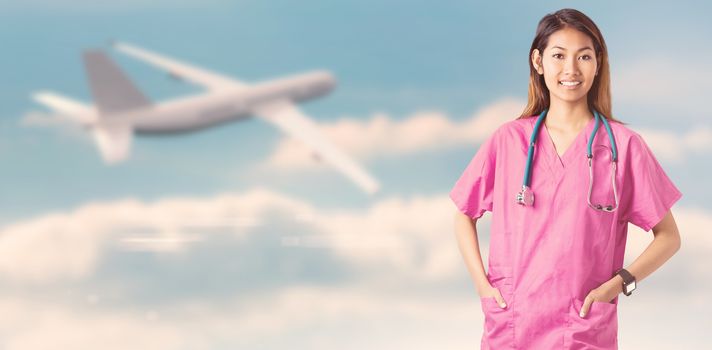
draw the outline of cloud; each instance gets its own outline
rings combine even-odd
[[[472,329],[481,328],[482,319],[477,298],[467,296],[442,298],[435,296],[426,298],[374,289],[367,285],[350,285],[330,288],[303,286],[295,286],[246,298],[236,297],[219,303],[206,299],[153,308],[140,308],[111,309],[88,305],[78,307],[49,301],[31,301],[21,298],[0,298],[3,313],[0,317],[0,328],[6,333],[0,343],[6,350],[93,349],[125,349],[244,348],[279,349],[289,348],[326,349],[400,348],[427,349],[446,344],[448,349],[465,349],[478,340],[478,336]],[[356,337],[350,332],[355,330],[369,336]]]
[[[25,297],[0,297],[0,306],[3,310],[0,320],[0,328],[3,332],[3,337],[0,341],[0,346],[6,350],[73,349],[180,349],[183,338],[174,324],[162,324],[158,322],[151,322],[151,312],[141,313],[121,311],[105,312],[98,312],[85,305],[81,308],[74,308],[60,303],[29,299]]]
[[[503,98],[479,110],[463,121],[454,121],[443,113],[436,111],[421,111],[398,121],[383,113],[377,113],[367,120],[361,120],[349,118],[322,124],[320,128],[325,136],[348,154],[363,160],[404,156],[425,152],[446,150],[480,143],[500,125],[516,118],[523,109],[525,102],[512,98]],[[712,149],[712,129],[704,125],[700,125],[683,134],[657,129],[635,129],[640,132],[654,151],[662,160],[683,161],[690,153],[710,153]],[[284,137],[265,161],[254,168],[255,172],[272,172],[286,168],[303,170],[313,168],[316,163],[306,146],[295,140]]]
[[[445,195],[384,198],[365,208],[318,208],[301,200],[263,189],[204,198],[167,198],[149,202],[130,199],[101,203],[90,203],[70,211],[49,213],[0,228],[0,277],[4,285],[0,296],[2,344],[6,349],[96,348],[107,341],[119,348],[175,349],[183,347],[208,348],[230,343],[230,347],[279,349],[297,344],[304,348],[401,348],[428,349],[444,344],[453,349],[469,348],[478,342],[483,320],[479,303],[454,239],[452,216],[455,207]],[[683,239],[683,248],[671,261],[641,284],[639,295],[645,294],[648,305],[675,297],[678,310],[709,310],[706,300],[712,285],[699,277],[711,274],[707,259],[712,240],[706,229],[712,224],[712,214],[708,210],[682,207],[674,210]],[[621,324],[621,333],[644,336],[638,326],[660,315],[653,307],[644,312],[620,311],[629,321]],[[627,264],[645,249],[653,236],[631,225],[628,238]],[[121,239],[139,236],[177,240],[160,249],[162,240],[153,241],[139,253],[116,254],[116,250],[132,249]],[[320,280],[309,274],[288,278],[295,269],[319,274],[318,268],[343,265],[336,278]],[[487,257],[489,214],[478,225],[483,256]],[[674,322],[674,326],[692,327],[700,321],[691,316]],[[156,293],[155,299],[141,300],[132,290]],[[219,266],[237,263],[242,270],[221,270]],[[691,344],[703,344],[699,336],[686,339]],[[231,289],[234,283],[246,285],[244,289]],[[216,294],[211,288],[228,290]],[[679,288],[690,283],[696,288]]]
[[[0,274],[10,279],[41,283],[59,280],[66,278],[79,279],[90,276],[99,263],[101,250],[113,244],[129,249],[156,250],[166,252],[180,252],[195,239],[190,230],[206,226],[237,234],[259,224],[255,219],[261,216],[260,210],[287,208],[288,212],[299,214],[306,210],[313,210],[304,204],[292,199],[258,188],[241,196],[224,195],[204,200],[173,198],[160,200],[154,203],[143,203],[133,198],[109,203],[90,203],[70,212],[52,213],[8,225],[0,229]]]
[[[710,117],[706,103],[709,93],[712,89],[712,72],[704,54],[688,55],[681,55],[677,54],[666,56],[654,53],[645,53],[642,57],[625,62],[621,62],[620,69],[613,68],[612,75],[612,85],[616,101],[628,106],[637,106],[636,110],[656,111],[674,118],[686,116],[702,122]]]
[[[279,232],[281,246],[289,248],[324,248],[330,250],[347,264],[363,268],[377,269],[387,266],[432,279],[451,278],[457,270],[458,261],[452,250],[452,236],[449,232],[443,232],[443,218],[449,218],[452,208],[448,197],[429,198],[415,197],[409,200],[398,198],[385,199],[362,211],[320,210],[305,202],[264,189],[255,189],[240,195],[228,194],[205,199],[193,198],[169,198],[150,203],[129,199],[105,203],[90,203],[72,211],[52,213],[8,225],[0,229],[0,275],[12,280],[33,283],[51,283],[64,279],[78,280],[91,277],[108,250],[136,250],[162,254],[189,254],[193,246],[204,243],[226,234],[236,241],[245,241],[252,235],[263,234],[257,228],[267,230],[282,229],[274,215],[294,228],[296,222],[304,225],[293,230]],[[418,215],[424,211],[431,215]]]
[[[297,343],[306,348],[363,348],[371,346],[389,348],[407,345],[415,349],[431,348],[443,340],[436,334],[458,330],[447,342],[453,350],[479,340],[469,330],[481,320],[478,299],[469,293],[446,297],[428,292],[423,286],[450,285],[464,276],[450,223],[453,207],[446,196],[385,199],[366,209],[318,209],[300,200],[258,188],[241,194],[226,194],[208,198],[168,198],[148,203],[132,199],[101,203],[89,203],[74,210],[45,214],[0,228],[0,277],[4,282],[4,292],[0,294],[0,327],[6,335],[0,344],[7,349],[97,348],[106,341],[114,348],[178,349],[187,344],[192,348],[212,348],[220,344],[249,348],[284,348]],[[190,271],[215,276],[220,288],[230,289],[231,281],[254,284],[250,279],[218,269],[216,264],[229,265],[251,250],[247,267],[264,282],[256,289],[239,290],[220,295],[203,293],[211,288]],[[321,283],[308,277],[280,284],[309,257],[318,257],[318,265],[350,265],[338,279]],[[135,236],[177,238],[166,250],[153,240],[140,254],[114,254],[115,249],[129,249],[122,238]],[[342,334],[354,328],[380,336],[353,339],[344,346]],[[161,297],[148,302],[126,293],[137,288],[149,289]],[[179,265],[185,284],[176,285],[165,265]],[[232,249],[232,257],[216,249],[229,241],[245,246],[243,250]],[[277,235],[282,240],[255,241],[263,235]],[[194,289],[177,299],[175,287]],[[201,251],[216,257],[215,261],[205,261]],[[276,265],[266,265],[264,261],[276,261]],[[108,289],[96,285],[109,282]],[[423,335],[417,339],[412,337],[413,332]],[[215,240],[219,245],[204,245]],[[201,240],[184,239],[187,235]]]
[[[336,259],[359,272],[392,269],[404,277],[416,277],[425,281],[448,281],[462,272],[460,259],[453,251],[454,239],[450,220],[455,207],[447,196],[422,196],[385,198],[364,209],[320,209],[298,199],[264,189],[256,189],[240,194],[227,194],[206,198],[166,198],[150,203],[129,199],[104,203],[90,203],[68,212],[56,212],[25,220],[0,228],[0,275],[9,280],[34,283],[48,283],[67,278],[76,280],[91,278],[108,251],[137,250],[156,255],[177,254],[188,258],[196,248],[212,240],[224,245],[223,237],[239,244],[251,244],[250,237],[277,230],[273,246],[265,249],[328,250],[332,255],[324,257]],[[690,249],[705,252],[712,249],[712,238],[703,232],[712,224],[712,214],[700,209],[676,208],[675,213],[685,242],[695,242]],[[638,237],[649,237],[637,227],[630,225],[630,246],[642,251]],[[481,232],[486,243],[490,218],[487,214],[480,222]],[[282,231],[285,226],[293,229]]]
[[[503,98],[477,111],[469,118],[461,122],[453,121],[444,114],[436,111],[424,111],[418,112],[401,120],[396,120],[383,113],[377,113],[367,120],[359,120],[351,118],[342,119],[332,123],[323,123],[320,128],[325,136],[348,154],[361,159],[369,159],[407,155],[425,151],[449,149],[460,146],[473,144],[482,141],[500,125],[519,116],[526,102],[511,98]],[[314,164],[313,159],[306,147],[300,143],[285,137],[277,146],[275,150],[260,167],[269,169],[282,168],[308,168]]]
[[[712,128],[702,125],[700,125],[683,134],[680,134],[666,130],[646,129],[636,129],[651,148],[656,156],[663,160],[678,163],[683,162],[690,154],[708,154],[712,153]]]
[[[667,281],[679,279],[687,281],[699,280],[697,276],[711,276],[712,268],[707,264],[702,263],[712,249],[712,236],[708,232],[712,224],[712,212],[701,208],[673,207],[672,212],[681,235],[681,249],[664,268],[652,275],[653,279],[660,281]],[[629,224],[629,229],[625,265],[629,264],[644,251],[653,238],[652,231],[646,232],[635,226]],[[712,281],[708,279],[700,285],[700,290],[712,290]],[[665,289],[664,293],[670,293],[675,291],[677,286],[668,284],[659,286]],[[697,303],[708,298],[702,293],[694,293]]]

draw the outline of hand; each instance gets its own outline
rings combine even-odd
[[[505,308],[507,306],[499,290],[488,283],[486,287],[485,286],[485,290],[480,292],[480,297],[484,298],[489,297],[493,297],[501,308]]]
[[[589,310],[591,305],[594,301],[605,302],[609,302],[622,292],[622,278],[617,275],[616,276],[589,292],[585,298],[580,313],[580,317],[585,317]]]

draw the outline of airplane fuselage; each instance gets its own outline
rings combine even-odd
[[[254,115],[257,107],[274,101],[287,100],[297,103],[313,99],[327,94],[335,87],[335,80],[330,73],[322,71],[316,71],[280,79],[263,82],[246,87],[238,87],[218,92],[210,92],[202,95],[180,98],[129,111],[116,114],[103,116],[102,122],[110,123],[114,122],[121,123],[128,121],[136,134],[170,134],[191,132],[228,122],[248,118]]]

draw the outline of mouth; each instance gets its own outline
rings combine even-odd
[[[575,88],[582,84],[582,82],[581,81],[573,80],[561,80],[558,82],[560,86],[562,86],[566,88]]]
[[[567,90],[571,90],[576,89],[580,86],[582,82],[579,80],[559,80],[559,86],[560,86]]]

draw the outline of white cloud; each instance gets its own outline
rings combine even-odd
[[[17,297],[0,297],[0,307],[4,311],[0,315],[0,328],[4,334],[0,342],[0,347],[7,350],[72,349],[105,349],[109,350],[132,349],[179,349],[182,344],[180,330],[175,328],[173,324],[162,324],[158,322],[150,322],[150,317],[124,311],[98,312],[89,308],[72,308],[68,305],[62,305],[56,302],[49,302]]]
[[[671,131],[651,129],[636,129],[651,148],[656,156],[663,160],[673,162],[682,162],[686,159],[688,155],[697,153],[702,154],[708,154],[712,153],[712,128],[701,125],[694,128],[682,135]]]
[[[362,209],[318,209],[300,200],[266,190],[257,190],[239,194],[229,194],[206,198],[169,198],[149,203],[133,200],[88,204],[70,212],[49,214],[0,228],[0,271],[7,291],[0,293],[0,327],[4,335],[2,346],[7,349],[98,348],[106,341],[118,348],[174,349],[183,347],[210,348],[222,344],[247,348],[283,348],[291,344],[304,348],[403,348],[426,349],[445,344],[452,349],[466,349],[478,343],[482,325],[479,301],[464,266],[453,235],[452,216],[454,207],[447,196],[387,198]],[[284,232],[282,245],[259,246],[260,254],[274,258],[301,249],[328,250],[321,264],[347,264],[349,273],[327,283],[297,281],[250,293],[239,293],[213,298],[199,293],[193,297],[171,298],[172,286],[165,286],[160,303],[128,299],[121,287],[113,296],[94,291],[76,290],[77,281],[91,281],[110,246],[118,244],[127,227],[161,237],[177,237],[183,259],[191,259],[195,241],[181,239],[189,227],[219,227],[239,243],[250,244],[251,228],[263,226],[290,216],[314,230],[306,235]],[[675,208],[675,214],[683,239],[683,249],[667,264],[641,285],[640,293],[648,296],[646,313],[632,303],[630,312],[622,310],[621,334],[645,335],[638,325],[650,323],[661,312],[648,306],[666,300],[676,300],[678,310],[709,310],[706,300],[712,286],[699,278],[710,274],[707,256],[712,246],[712,237],[706,233],[712,222],[712,213],[703,209]],[[652,237],[632,225],[629,232],[627,262],[638,256]],[[692,316],[683,320],[657,321],[672,327],[693,327],[701,321]],[[61,279],[53,288],[24,289],[16,287]],[[103,276],[121,285],[138,282],[129,275]],[[481,221],[483,257],[487,255],[488,220]],[[278,277],[258,264],[253,267],[264,279],[276,281]],[[463,281],[467,292],[452,292],[453,281]],[[702,338],[687,337],[689,344],[703,344]],[[689,283],[696,288],[679,288],[677,283]],[[172,255],[159,248],[155,256]],[[159,281],[164,277],[159,274],[149,277]],[[120,257],[129,263],[131,254]],[[200,236],[207,241],[211,233]],[[210,266],[202,266],[208,274]]]
[[[333,251],[347,263],[366,268],[396,267],[400,270],[432,279],[448,279],[457,271],[458,259],[452,252],[452,235],[447,228],[449,223],[442,219],[451,217],[452,207],[448,197],[403,199],[397,198],[385,199],[362,211],[320,210],[300,200],[262,189],[256,189],[240,195],[223,195],[207,199],[170,198],[151,203],[128,199],[111,203],[90,203],[70,212],[53,213],[15,223],[0,229],[0,274],[13,280],[37,283],[49,283],[66,278],[79,279],[90,277],[100,263],[102,251],[112,247],[159,252],[185,253],[193,243],[210,239],[209,235],[194,229],[210,227],[232,234],[237,241],[252,233],[250,228],[271,222],[273,213],[278,212],[299,221],[307,222],[315,228],[315,233],[293,237],[293,233],[285,231],[282,242],[284,246],[299,246],[299,239],[315,242]]]
[[[50,282],[66,278],[77,279],[89,276],[98,264],[102,248],[118,242],[126,248],[178,252],[184,250],[194,237],[186,233],[189,229],[202,226],[220,227],[229,232],[233,232],[237,237],[251,226],[259,225],[257,218],[261,218],[263,210],[283,208],[292,213],[302,213],[313,209],[298,201],[261,189],[256,189],[241,196],[225,195],[203,200],[174,198],[160,200],[154,203],[144,203],[131,199],[108,203],[89,203],[71,212],[54,213],[8,225],[0,229],[0,274],[12,279],[33,282]]]
[[[209,198],[169,198],[150,203],[133,200],[87,204],[71,212],[47,214],[0,228],[0,274],[15,281],[50,282],[64,278],[80,279],[91,277],[105,251],[111,246],[132,249],[141,249],[159,254],[174,253],[188,253],[195,242],[211,239],[212,233],[200,232],[199,228],[216,228],[219,232],[227,233],[235,240],[244,242],[252,228],[269,223],[277,212],[298,222],[307,223],[313,231],[304,234],[289,230],[281,234],[281,248],[321,248],[330,250],[340,259],[357,268],[374,271],[385,267],[426,280],[447,280],[462,272],[460,259],[453,250],[454,239],[450,220],[454,207],[447,196],[399,198],[386,198],[365,209],[319,209],[300,200],[262,189],[257,189],[241,194],[227,194]],[[690,250],[704,252],[712,250],[712,236],[706,234],[706,228],[712,225],[712,214],[700,209],[675,208],[674,212],[683,237],[683,246],[691,244]],[[628,252],[636,255],[641,253],[652,237],[631,224],[629,236]],[[488,236],[489,214],[480,223],[485,240]]]
[[[696,280],[701,276],[712,276],[712,267],[704,262],[712,249],[712,237],[709,233],[709,227],[712,227],[712,212],[699,208],[673,207],[672,212],[681,235],[681,248],[678,252],[663,269],[665,273],[669,273],[670,277],[683,276],[691,281]],[[633,225],[629,225],[629,229],[625,265],[629,264],[643,252],[653,238],[652,231],[646,232]],[[712,288],[712,280],[706,279],[700,286],[704,285],[705,289]],[[695,294],[699,298],[705,294]],[[677,286],[670,286],[671,290]]]
[[[378,113],[367,120],[342,119],[332,123],[325,123],[320,126],[322,133],[330,140],[348,154],[363,160],[369,159],[393,157],[474,145],[482,141],[503,123],[516,118],[523,109],[525,102],[511,98],[504,98],[480,109],[470,117],[462,121],[454,121],[440,111],[424,111],[418,112],[401,120],[395,120],[386,114]],[[682,161],[691,153],[712,153],[712,129],[704,125],[700,125],[683,134],[661,129],[634,129],[640,132],[654,151],[662,160]],[[285,137],[279,142],[274,151],[264,162],[252,170],[257,172],[288,168],[306,169],[316,164],[306,147],[298,141]]]
[[[504,98],[484,107],[462,122],[453,121],[441,112],[433,111],[422,111],[400,120],[396,120],[382,113],[377,113],[369,119],[363,121],[350,118],[322,124],[320,128],[325,136],[348,154],[358,158],[365,159],[413,154],[425,151],[445,149],[466,145],[472,145],[483,140],[504,122],[515,119],[523,109],[525,102],[511,98]],[[284,138],[262,166],[266,168],[307,167],[314,164],[312,157],[305,146],[298,142],[288,138]]]
[[[684,143],[686,147],[692,151],[709,153],[712,149],[712,128],[705,126],[701,126],[687,133],[684,138]]]
[[[643,107],[649,110],[656,110],[678,120],[682,115],[699,120],[709,119],[709,109],[706,104],[709,98],[709,91],[712,91],[712,72],[706,59],[710,55],[682,55],[678,54],[665,56],[658,53],[644,53],[642,57],[628,62],[622,62],[618,65],[621,69],[612,68],[612,85],[615,102],[630,106],[638,106],[638,110]]]
[[[291,348],[310,349],[333,349],[396,348],[429,349],[446,344],[448,349],[466,349],[479,340],[477,332],[471,330],[481,328],[482,317],[476,297],[445,298],[437,297],[425,298],[407,294],[395,294],[366,285],[349,285],[338,287],[321,287],[295,286],[245,299],[237,296],[227,301],[216,302],[206,299],[186,302],[176,305],[159,305],[154,308],[101,308],[88,306],[82,307],[43,301],[30,301],[23,298],[0,298],[0,306],[3,310],[0,320],[0,328],[5,332],[0,344],[6,350],[97,349],[172,349],[195,348],[206,349],[223,347],[277,349]],[[360,336],[349,332],[361,332]]]
[[[443,298],[436,296],[428,298],[412,287],[459,276],[463,271],[450,224],[453,207],[446,196],[385,199],[370,208],[355,210],[319,210],[299,200],[265,190],[257,190],[238,195],[223,195],[211,198],[171,198],[149,203],[132,200],[88,204],[70,212],[49,214],[0,228],[0,271],[5,281],[20,285],[61,281],[72,286],[77,280],[90,281],[107,249],[118,242],[125,227],[159,236],[168,235],[183,236],[186,227],[252,227],[288,216],[313,226],[315,232],[310,235],[321,246],[272,246],[264,255],[286,254],[295,249],[325,249],[358,272],[337,285],[308,286],[302,284],[225,298],[167,299],[158,305],[130,307],[109,304],[111,299],[122,300],[120,291],[117,296],[65,294],[61,284],[50,287],[51,300],[32,293],[0,293],[0,305],[3,309],[0,326],[8,335],[1,344],[5,349],[91,349],[101,347],[102,342],[110,342],[114,348],[176,349],[188,343],[193,348],[210,348],[220,343],[252,348],[266,343],[274,344],[268,348],[284,348],[290,341],[279,337],[299,329],[298,344],[305,348],[389,348],[407,346],[416,349],[429,349],[442,341],[442,334],[448,334],[449,349],[465,348],[479,339],[471,331],[482,320],[476,295]],[[343,343],[340,335],[354,328],[375,335]],[[190,259],[191,242],[184,242],[179,252]],[[235,231],[234,239],[246,242],[243,236],[255,233]],[[128,284],[131,277],[118,275],[107,277]],[[273,271],[263,271],[264,279],[274,279]],[[165,249],[156,249],[155,255],[167,255]],[[392,284],[401,279],[406,285]],[[290,237],[294,232],[285,232],[284,237]]]

